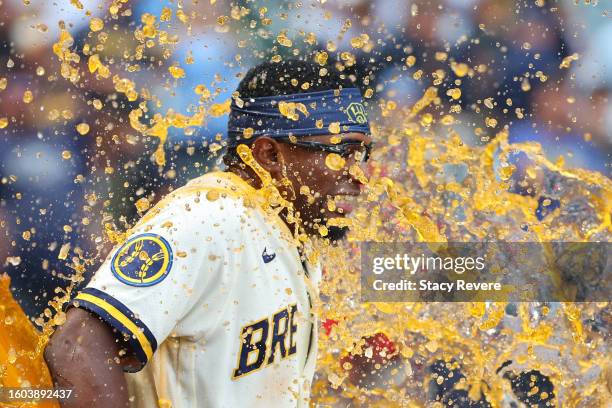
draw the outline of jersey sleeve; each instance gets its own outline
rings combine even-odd
[[[113,250],[89,283],[75,298],[74,305],[96,314],[108,324],[123,334],[136,358],[140,361],[140,367],[125,367],[125,371],[139,371],[152,356],[158,345],[170,335],[177,324],[190,310],[204,293],[209,293],[214,282],[213,278],[216,274],[206,262],[211,253],[223,253],[227,242],[214,239],[214,226],[232,229],[232,220],[214,222],[210,220],[219,217],[218,208],[208,203],[195,204],[192,198],[173,201],[161,209],[145,216],[124,242]]]

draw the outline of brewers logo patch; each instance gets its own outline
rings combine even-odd
[[[367,119],[365,107],[360,103],[354,102],[347,106],[346,112],[348,117],[351,122],[362,124],[366,123]]]
[[[142,287],[155,285],[160,282],[166,277],[172,266],[172,251],[168,242],[160,235],[149,233],[145,233],[133,237],[124,243],[114,255],[111,261],[111,269],[114,275],[122,282],[128,285]]]

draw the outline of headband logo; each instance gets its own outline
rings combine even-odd
[[[350,121],[355,123],[364,124],[367,122],[367,118],[365,108],[361,103],[354,102],[348,105],[346,112],[348,117]]]

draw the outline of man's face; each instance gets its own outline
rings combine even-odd
[[[275,141],[278,145],[279,152],[282,156],[283,174],[291,181],[295,194],[289,192],[286,198],[292,201],[296,210],[299,211],[306,232],[310,234],[319,234],[318,226],[325,226],[328,218],[345,217],[351,212],[350,199],[360,194],[362,183],[355,177],[355,172],[349,171],[352,166],[360,166],[359,153],[344,158],[344,164],[341,168],[332,162],[328,167],[331,156],[326,164],[326,157],[331,153],[313,148],[295,145],[288,141]],[[357,142],[367,146],[372,142],[370,136],[359,133],[347,133],[339,135],[313,136],[299,138],[298,141],[312,141],[329,145],[342,145],[348,142]],[[346,232],[346,228],[334,227],[328,227],[328,238],[335,240],[342,238]],[[348,150],[353,152],[365,150],[359,144],[355,144]],[[336,140],[332,143],[334,136]]]

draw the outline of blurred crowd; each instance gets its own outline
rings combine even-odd
[[[0,6],[0,142],[0,221],[5,238],[0,241],[1,269],[11,274],[13,291],[30,317],[40,314],[54,293],[48,289],[66,285],[65,277],[82,267],[90,275],[105,252],[104,222],[119,230],[132,223],[139,214],[134,203],[142,197],[153,203],[166,193],[218,163],[218,156],[211,157],[212,146],[223,144],[227,116],[207,117],[203,126],[183,129],[171,128],[166,146],[167,165],[160,167],[151,159],[159,139],[140,135],[131,125],[127,115],[139,104],[116,92],[113,82],[87,75],[86,56],[79,63],[85,75],[74,85],[62,77],[53,46],[60,34],[60,19],[74,38],[73,49],[81,51],[85,44],[104,43],[98,52],[111,68],[154,96],[148,108],[163,115],[170,109],[190,116],[197,111],[202,93],[194,90],[203,84],[210,93],[207,104],[226,102],[248,67],[275,56],[311,58],[320,49],[351,66],[362,90],[373,89],[371,108],[375,121],[378,117],[377,101],[394,101],[401,106],[412,106],[432,83],[432,73],[443,68],[448,78],[440,84],[439,95],[445,97],[449,88],[461,88],[461,96],[456,101],[456,129],[467,142],[484,143],[482,136],[508,126],[511,142],[539,141],[552,160],[563,154],[566,166],[591,169],[610,176],[610,155],[612,143],[612,53],[605,43],[612,38],[612,11],[586,2],[538,0],[523,2],[504,0],[367,0],[286,2],[278,0],[130,2],[118,20],[108,17],[109,1],[83,1],[81,10],[70,1],[36,2],[5,0]],[[160,19],[165,7],[172,10],[172,19],[158,26],[168,32],[170,47],[151,46],[142,60],[132,58],[138,43],[134,35],[146,12]],[[468,78],[447,68],[451,62],[464,63],[474,69]],[[94,16],[105,21],[104,38],[89,29]],[[184,69],[184,77],[170,75],[167,68],[173,64]],[[348,50],[356,57],[350,65],[342,54]],[[292,46],[279,45],[278,34],[292,42]],[[495,119],[497,126],[487,128],[484,117]],[[78,125],[87,123],[89,129],[84,132]],[[366,43],[355,47],[355,37]],[[179,14],[189,21],[181,24]]]

